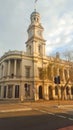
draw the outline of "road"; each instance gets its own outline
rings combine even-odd
[[[13,106],[14,110],[14,111],[5,111],[1,112],[0,110],[0,130],[63,130],[67,130],[68,127],[71,127],[68,130],[69,130],[73,130],[73,106],[62,106],[60,107],[48,105],[48,103],[31,103],[26,105],[27,108],[32,108],[30,109],[24,109],[26,110],[22,109],[23,110],[19,109],[16,109],[17,111],[16,110],[15,112],[15,107],[12,105],[9,106]],[[21,106],[19,103],[20,108],[24,108],[25,106],[25,104],[21,104]],[[16,108],[18,106],[17,104]],[[62,129],[60,128],[64,128],[64,129]],[[10,108],[9,110],[11,110]],[[65,127],[67,128],[65,129]]]

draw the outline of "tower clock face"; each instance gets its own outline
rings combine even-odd
[[[33,31],[32,29],[29,33],[29,37],[33,36]]]
[[[41,35],[41,31],[39,29],[37,32],[40,37]]]

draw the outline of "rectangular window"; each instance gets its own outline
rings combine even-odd
[[[13,88],[12,84],[11,86],[10,84],[8,87],[8,98],[12,98]]]
[[[26,76],[25,74],[26,78],[30,78],[30,67],[25,67],[25,72]]]
[[[41,52],[42,49],[42,46],[40,44],[38,47],[38,52],[40,56],[41,54],[42,50]]]
[[[2,97],[6,98],[6,90],[7,86],[4,86],[4,96]]]
[[[42,78],[42,68],[38,68],[38,75],[41,80]]]
[[[15,98],[19,98],[19,85],[16,85],[15,88]]]

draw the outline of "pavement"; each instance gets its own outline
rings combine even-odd
[[[0,113],[9,112],[22,111],[28,111],[32,110],[32,106],[42,105],[46,106],[45,105],[51,106],[53,109],[55,107],[60,108],[64,108],[73,107],[73,101],[72,100],[70,101],[59,101],[59,104],[58,101],[46,101],[42,100],[44,101],[29,102],[17,103],[9,103],[11,102],[7,103],[1,103],[0,106]]]

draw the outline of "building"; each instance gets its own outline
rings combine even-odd
[[[50,100],[61,99],[63,94],[63,99],[73,99],[73,86],[71,82],[71,80],[65,88],[65,91],[63,92],[66,81],[70,76],[70,67],[71,67],[67,61],[61,60],[59,55],[57,52],[56,57],[54,57],[46,56],[45,52],[45,48],[46,42],[44,38],[43,37],[43,33],[44,29],[41,24],[40,21],[40,14],[37,12],[35,11],[31,14],[30,19],[31,23],[30,24],[27,31],[28,33],[28,39],[26,43],[26,52],[18,51],[9,51],[4,54],[0,59],[0,100],[18,100],[23,101],[30,100],[34,100],[36,101],[40,99]],[[54,77],[60,75],[61,80],[60,83],[61,84],[56,85],[54,82]]]

